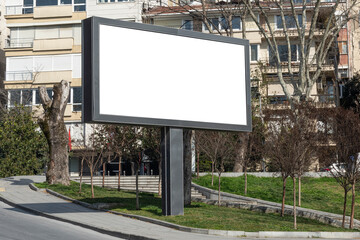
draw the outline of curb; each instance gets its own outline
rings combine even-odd
[[[249,210],[254,211],[258,211],[266,213],[269,212],[281,212],[281,204],[264,200],[243,196],[225,192],[221,192],[222,199],[222,206],[233,207],[236,205],[240,208]],[[343,222],[339,218],[338,214],[329,213],[316,210],[299,207],[297,207],[297,216],[318,221],[329,225],[341,228]],[[218,191],[198,185],[198,184],[192,183],[191,186],[207,197],[205,200],[199,199],[195,200],[202,202],[213,205],[218,203],[217,202]],[[285,205],[285,215],[293,215],[293,207],[289,205]],[[354,229],[360,230],[360,221],[354,218]],[[248,202],[241,204],[236,204],[232,203],[234,199]],[[345,223],[345,228],[349,229],[349,223]],[[350,217],[346,216],[347,222],[349,222],[349,218]],[[215,198],[212,196],[216,196]]]
[[[32,214],[40,216],[59,221],[68,223],[88,229],[104,234],[120,238],[132,240],[157,240],[155,239],[141,236],[129,234],[121,233],[123,232],[113,231],[109,230],[90,225],[81,223],[74,221],[55,216],[27,207],[25,207],[20,204],[16,204],[7,199],[0,195],[0,200],[9,205],[23,210],[32,213]],[[32,190],[37,191],[41,190],[31,183],[30,182],[29,186]]]
[[[222,236],[231,237],[244,237],[267,238],[325,238],[332,239],[330,238],[351,239],[360,239],[360,232],[288,232],[266,231],[253,232],[237,231],[220,230],[206,229],[192,228],[170,223],[163,221],[151,218],[135,215],[122,213],[109,210],[102,210],[95,207],[88,203],[87,203],[73,199],[53,191],[50,189],[45,189],[48,193],[64,200],[72,202],[88,208],[100,211],[111,213],[117,215],[135,219],[154,224],[186,232],[202,234]],[[136,238],[124,238],[129,239],[142,239],[146,240],[151,238],[147,238],[139,236],[130,236],[126,234],[127,236]],[[32,183],[28,184],[32,190],[36,191],[40,190]],[[102,233],[107,233],[109,230],[100,229]],[[85,228],[93,229],[93,226],[89,226]],[[109,231],[110,235],[117,232]],[[97,231],[95,226],[93,230]],[[79,223],[74,223],[79,226]],[[117,234],[112,236],[118,236]],[[85,225],[81,224],[80,226]]]

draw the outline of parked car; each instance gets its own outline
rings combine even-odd
[[[343,163],[334,163],[330,165],[331,166],[325,167],[320,169],[320,172],[327,172],[340,173],[344,173],[345,171],[345,164]]]

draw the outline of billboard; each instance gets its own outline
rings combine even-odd
[[[247,40],[178,29],[168,28],[145,24],[93,17],[83,20],[82,60],[83,72],[83,118],[84,122],[115,123],[151,126],[164,126],[184,128],[238,131],[251,131],[250,83],[249,44]]]

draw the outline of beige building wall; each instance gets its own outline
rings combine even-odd
[[[4,1],[0,1],[0,88],[2,88],[2,83],[4,80],[5,75],[4,74],[6,68],[5,63],[5,54],[4,49],[6,45],[6,41],[9,33],[9,31],[6,26],[6,21],[4,16],[5,14],[5,3]]]
[[[86,12],[73,12],[73,7],[70,5],[65,6],[57,6],[35,7],[33,14],[28,14],[6,15],[7,20],[7,25],[10,29],[11,40],[9,46],[5,50],[8,64],[6,77],[5,86],[9,93],[9,98],[12,92],[26,91],[30,91],[34,94],[32,102],[34,111],[37,115],[42,109],[35,98],[36,89],[40,86],[44,86],[48,88],[52,88],[54,84],[62,80],[66,80],[70,82],[72,88],[77,88],[77,93],[81,84],[81,61],[81,20],[86,18]],[[75,91],[72,89],[70,99],[65,112],[65,121],[75,122],[81,120],[81,111],[73,104]]]

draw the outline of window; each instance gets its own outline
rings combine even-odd
[[[236,16],[233,16],[232,19],[232,29],[235,30],[240,30],[241,28],[241,21],[240,17]],[[221,17],[223,18],[220,18],[220,23],[221,29],[229,29],[230,27],[228,23],[228,22],[225,17]]]
[[[24,0],[23,3],[22,15],[23,14],[32,14],[33,12],[33,4],[34,4],[33,0]]]
[[[288,29],[291,28],[296,28],[296,22],[294,16],[290,15],[286,15],[285,18],[286,26]],[[276,28],[279,29],[283,29],[284,27],[282,19],[280,15],[277,15],[276,18]],[[302,15],[297,15],[299,24],[299,26],[302,26]]]
[[[347,69],[339,69],[339,73],[342,79],[343,78],[347,78],[348,77],[348,73]]]
[[[81,111],[82,109],[82,91],[81,87],[75,87],[73,88],[72,89],[72,96],[73,110],[74,112]]]
[[[42,71],[72,71],[72,78],[81,78],[81,54],[64,54],[62,55],[47,55],[37,56],[15,57],[7,57],[7,72],[20,73],[28,75],[34,72],[38,72],[41,74]],[[14,80],[25,80],[23,79],[11,79]],[[9,81],[8,77],[6,80]]]
[[[97,3],[104,3],[119,2],[128,2],[132,0],[97,0]]]
[[[347,42],[345,41],[343,41],[339,42],[341,41],[338,42],[339,46],[339,53],[342,54],[348,54]]]
[[[241,30],[241,18],[237,16],[235,18],[235,15],[232,19],[232,26],[233,30]]]
[[[17,104],[19,104],[27,106],[31,106],[32,102],[32,90],[27,89],[23,89],[21,90],[10,90],[8,91],[9,97],[9,107],[13,107]]]
[[[269,96],[268,99],[270,104],[283,104],[288,103],[287,100],[286,96]]]
[[[86,0],[74,0],[74,10],[75,12],[80,11],[86,11]]]
[[[60,4],[72,4],[72,0],[61,0]]]
[[[10,90],[8,91],[9,97],[9,107],[13,107],[17,104],[20,104],[21,100],[21,90]]]
[[[18,90],[8,90],[8,106],[10,107],[14,107],[16,103],[17,104],[21,104],[27,106],[37,105],[41,104],[40,94],[38,89],[20,89]],[[82,91],[81,87],[75,87],[70,89],[70,95],[68,99],[68,104],[73,104],[73,111],[81,111],[82,109]],[[51,87],[46,89],[48,95],[51,100],[53,96],[53,91]]]
[[[184,20],[181,28],[187,30],[193,30],[193,21],[191,20]]]
[[[216,30],[219,29],[219,19],[217,18],[210,18],[212,19],[208,20],[209,26],[210,26],[212,30]],[[208,31],[208,29],[204,23],[204,30]]]
[[[37,88],[35,91],[35,100],[34,104],[36,105],[41,104],[41,101],[39,91]],[[47,91],[47,93],[50,99],[52,99],[53,93],[52,88],[48,88]]]
[[[26,6],[33,6],[33,0],[24,0],[23,3],[24,8]]]
[[[288,49],[287,45],[278,45],[278,49],[280,60],[280,62],[287,62],[288,60]],[[290,46],[291,54],[291,61],[297,61],[297,45],[292,45]],[[270,65],[274,65],[276,61],[276,57],[275,56],[269,48],[269,61]]]
[[[58,0],[36,0],[36,6],[45,6],[58,5]]]
[[[342,16],[336,16],[338,17],[337,22],[339,27],[344,28],[348,27],[347,26],[347,22],[348,20],[346,16],[344,15],[340,15]]]
[[[250,52],[251,57],[251,61],[258,61],[258,45],[256,44],[251,44],[250,46],[251,50],[251,54]]]
[[[229,29],[229,25],[227,20],[223,17],[219,18],[211,18],[209,22],[208,20],[210,26],[212,30],[217,31],[217,29],[222,30]],[[238,16],[233,16],[232,19],[232,29],[235,30],[241,30],[241,18]],[[205,24],[204,25],[204,30],[208,30]]]

